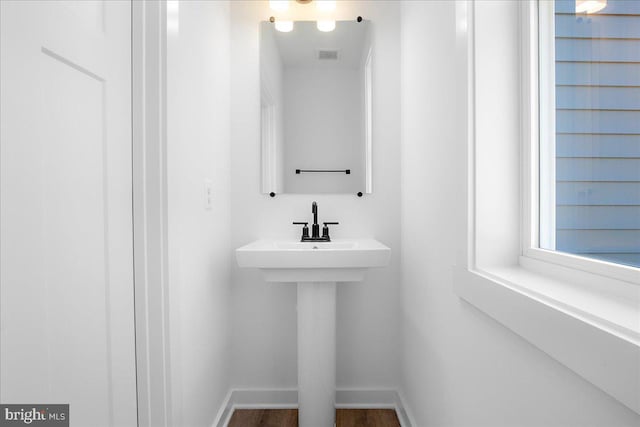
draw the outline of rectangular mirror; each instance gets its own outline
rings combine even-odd
[[[333,31],[319,31],[315,21],[299,21],[293,23],[293,29],[288,32],[277,31],[273,22],[262,22],[260,35],[262,193],[370,193],[372,189],[371,177],[372,133],[372,46],[369,22],[362,21],[337,21]]]

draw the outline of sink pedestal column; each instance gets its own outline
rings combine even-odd
[[[298,348],[298,401],[299,407],[298,418],[300,427],[333,427],[335,423],[335,392],[336,370],[336,282],[300,282],[297,286]]]

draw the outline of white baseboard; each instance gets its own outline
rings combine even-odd
[[[233,390],[230,389],[227,394],[221,405],[214,421],[211,427],[222,427],[227,425],[233,412],[231,401]]]
[[[360,409],[364,408],[379,409],[395,409],[396,403],[396,398],[397,393],[395,389],[338,389],[336,392],[336,402],[335,407],[338,409]]]
[[[297,389],[230,389],[220,408],[213,424],[213,427],[226,427],[235,409],[297,409],[298,405],[297,398]]]
[[[297,394],[297,389],[231,389],[222,404],[214,423],[212,427],[226,427],[235,409],[297,409],[298,405]],[[401,394],[395,389],[337,389],[336,394],[336,409],[362,409],[366,408],[379,409],[394,409],[402,427],[415,427]]]
[[[403,390],[398,390],[397,395],[396,393],[397,399],[396,412],[400,423],[402,427],[415,427],[418,425],[415,421],[415,419],[412,414],[404,396]]]

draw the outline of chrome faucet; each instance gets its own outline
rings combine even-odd
[[[313,220],[312,229],[312,234],[309,238],[309,233],[308,222],[293,222],[294,225],[303,225],[301,240],[301,242],[310,241],[319,241],[330,242],[329,230],[328,225],[338,225],[338,222],[323,222],[323,229],[322,236],[320,236],[318,220],[318,209],[317,202],[313,200],[312,207]]]

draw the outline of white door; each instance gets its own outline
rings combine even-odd
[[[0,399],[1,403],[40,404],[70,404],[70,426],[133,426],[137,424],[136,403],[132,238],[131,105],[131,5],[129,1],[14,1],[0,0],[0,298]]]

